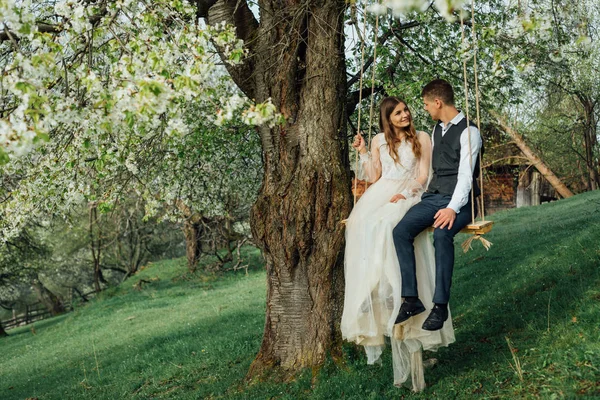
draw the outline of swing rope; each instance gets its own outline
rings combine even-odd
[[[374,109],[375,76],[377,61],[377,36],[379,25],[379,16],[377,13],[375,21],[373,60],[372,65],[371,90],[370,109],[368,135],[368,141],[366,144],[368,151],[370,151],[372,135],[372,124]],[[359,96],[358,111],[357,132],[360,133],[361,119],[362,108],[361,110],[364,70],[365,48],[365,43],[367,20],[367,12],[365,8],[363,23],[363,33],[360,38],[361,40],[361,57],[359,81]],[[358,149],[355,153],[355,172],[353,196],[353,204],[355,207],[357,200],[358,177],[357,175],[359,168],[359,152]],[[368,187],[368,179],[365,184],[365,191]]]
[[[464,82],[465,104],[465,113],[467,124],[468,135],[469,157],[469,162],[470,170],[473,171],[473,165],[471,153],[472,153],[471,132],[470,126],[469,107],[468,85],[467,76],[467,63],[466,56],[463,52],[462,56],[463,62],[463,78]],[[465,42],[465,32],[463,16],[461,11],[460,15],[461,29],[461,50],[466,53]],[[474,194],[474,192],[472,189],[470,193],[471,200],[472,224],[475,224]]]
[[[359,95],[358,112],[357,131],[360,132],[361,118],[361,107],[360,107],[362,100],[363,75],[364,71],[364,54],[365,42],[364,38],[366,34],[366,28],[367,16],[366,9],[364,13],[363,32],[362,36],[359,34],[361,41],[361,60],[360,64],[359,85]],[[356,206],[357,198],[357,194],[358,178],[357,174],[359,166],[359,154],[358,149],[355,153],[355,176],[354,180],[353,201],[353,206]],[[375,64],[375,57],[373,61]]]
[[[369,124],[368,137],[368,141],[367,146],[370,152],[371,147],[372,133],[372,125],[374,109],[374,101],[375,79],[376,66],[377,52],[377,36],[379,25],[379,13],[376,16],[375,22],[374,39],[373,44],[374,44],[372,69],[371,86],[370,111]],[[368,188],[368,178],[366,181],[365,190]]]
[[[478,79],[477,58],[478,48],[478,44],[476,36],[476,30],[474,6],[474,0],[471,0],[471,12],[472,34],[472,41],[474,46],[476,46],[473,53],[473,66],[474,70],[475,92],[477,126],[483,141],[483,134],[481,129],[480,114],[479,92]],[[482,152],[480,151],[478,156],[479,158],[479,165],[480,169],[479,173],[480,183],[481,209],[482,221],[485,221],[484,191],[483,167]]]
[[[492,243],[483,237],[482,235],[491,228],[491,223],[486,223],[485,218],[485,214],[483,192],[483,177],[482,156],[480,151],[478,155],[479,163],[480,192],[481,200],[482,219],[479,225],[475,222],[475,200],[473,187],[470,194],[471,199],[472,223],[468,228],[476,230],[472,234],[461,246],[465,253],[472,248],[472,242],[478,239],[487,250],[491,247]],[[480,117],[479,94],[477,70],[477,60],[476,55],[477,51],[476,44],[476,28],[474,14],[474,0],[471,0],[471,7],[472,37],[472,43],[475,47],[473,53],[473,64],[475,79],[476,120],[479,133],[482,137],[481,130]],[[467,122],[469,153],[469,161],[471,172],[473,169],[471,135],[470,129],[469,110],[469,100],[467,70],[467,56],[463,53],[463,74],[465,98],[465,113]],[[465,42],[466,44],[465,33],[464,20],[462,12],[460,13],[461,33],[461,44],[462,50],[466,52]]]

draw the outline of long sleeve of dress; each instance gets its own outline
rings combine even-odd
[[[380,151],[379,151],[381,135],[376,135],[372,140],[371,147],[371,151],[363,154],[359,153],[358,171],[355,171],[357,177],[361,180],[365,180],[370,183],[374,183],[381,177],[382,167],[380,157]]]
[[[431,176],[431,163],[432,149],[430,137],[424,132],[418,132],[418,139],[421,145],[421,156],[418,162],[418,166],[414,180],[410,181],[405,189],[400,193],[407,199],[414,197],[420,197],[427,187]]]

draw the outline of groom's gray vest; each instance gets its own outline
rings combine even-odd
[[[434,144],[432,160],[433,174],[432,179],[428,187],[427,191],[431,193],[438,193],[444,195],[452,195],[456,186],[457,181],[461,147],[460,140],[460,136],[467,126],[466,118],[463,118],[459,123],[450,127],[446,133],[442,136],[442,128],[439,123],[436,125],[433,136],[433,140]],[[475,197],[480,196],[480,190],[477,181],[479,174],[479,158],[477,158],[473,176],[473,188]],[[470,126],[476,126],[471,121]]]

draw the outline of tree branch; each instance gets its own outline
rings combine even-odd
[[[43,22],[38,22],[37,27],[38,31],[42,33],[54,33],[56,34],[62,32],[64,29],[64,24],[58,25],[51,24]],[[94,26],[107,14],[108,10],[106,3],[107,2],[103,2],[100,8],[98,13],[94,15],[89,17],[88,21]],[[0,41],[14,40],[18,41],[20,39],[15,34],[7,29],[0,33]]]
[[[129,272],[121,268],[104,265],[99,266],[103,269],[111,270],[119,272],[127,275]]]
[[[352,92],[347,95],[346,100],[346,112],[348,116],[352,115],[356,108],[359,103],[360,95],[360,89]],[[371,92],[370,88],[366,89],[363,89],[362,99],[364,100],[373,94],[374,95],[384,91],[385,88],[382,86],[375,86],[373,92]]]
[[[380,37],[378,41],[377,46],[382,46],[392,35],[392,30],[386,32]],[[361,70],[359,70],[347,83],[347,87],[350,88],[354,84],[360,80]],[[373,54],[364,62],[362,70],[363,76],[368,69],[374,61]]]
[[[249,55],[242,64],[236,65],[225,64],[230,75],[238,87],[252,100],[255,96],[255,84],[252,78],[254,69],[255,41],[259,26],[257,21],[245,0],[197,0],[196,4],[197,8],[197,15],[203,17],[209,25],[215,25],[223,22],[235,26],[238,38],[244,41],[245,46],[249,51]],[[221,58],[224,58],[221,53]]]
[[[514,155],[516,156],[509,156],[500,158],[492,161],[482,166],[484,169],[489,167],[493,165],[502,161],[509,160],[521,159],[525,160],[530,161],[529,158],[522,156],[518,156]]]
[[[39,32],[44,33],[59,33],[64,29],[60,26],[43,23],[38,23],[37,26]],[[5,31],[0,32],[0,41],[4,41],[11,40],[11,36],[17,41],[20,39],[15,34],[8,30],[3,30]]]
[[[435,64],[432,60],[426,58],[417,50],[409,43],[403,38],[401,34],[394,29],[392,29],[395,37],[401,44],[407,48],[414,54],[423,62],[428,65]],[[439,65],[441,69],[447,73],[447,74],[456,78],[460,78],[451,71],[445,67],[440,63],[436,63],[436,65]]]
[[[529,159],[531,163],[555,189],[563,198],[573,197],[573,194],[567,187],[542,160],[525,142],[521,134],[518,132],[507,123],[507,118],[494,110],[490,110],[490,114],[495,118],[500,129],[510,136],[511,138],[517,145],[525,157]]]

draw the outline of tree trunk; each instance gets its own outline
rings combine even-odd
[[[518,177],[517,195],[516,202],[516,208],[531,206],[531,192],[530,188],[531,178],[530,180],[531,174],[527,167],[524,171],[519,172]]]
[[[127,272],[126,277],[134,275],[145,261],[146,257],[146,253],[144,250],[144,227],[139,225],[137,209],[127,217],[128,221],[127,226],[129,230],[127,235],[128,241],[128,253],[126,259],[126,268]]]
[[[93,272],[94,286],[96,293],[101,292],[101,283],[107,284],[107,282],[103,276],[100,261],[102,245],[102,234],[101,227],[98,220],[97,207],[97,202],[90,203],[89,220],[89,229],[91,252],[92,254],[94,273]]]
[[[491,115],[495,117],[498,123],[502,128],[513,140],[519,148],[525,157],[527,157],[531,163],[554,188],[561,197],[565,198],[572,197],[573,194],[566,186],[552,171],[533,151],[525,142],[522,136],[514,129],[510,127],[503,116],[494,111],[490,111]]]
[[[588,177],[589,186],[591,190],[597,190],[600,185],[600,179],[598,171],[598,162],[594,151],[597,145],[597,122],[595,117],[594,108],[595,104],[588,96],[582,95],[577,95],[583,107],[585,116],[584,130],[583,134],[584,138],[585,155]]]
[[[9,335],[7,333],[4,329],[1,323],[0,324],[0,337],[4,337]]]
[[[541,203],[540,186],[541,188],[541,177],[538,171],[533,171],[531,175],[531,205],[533,206],[540,205]]]
[[[243,74],[239,68],[228,67],[231,76],[244,92],[252,92],[259,103],[270,98],[287,120],[283,126],[259,128],[263,147],[264,175],[260,193],[251,213],[251,224],[254,241],[261,249],[266,262],[268,284],[265,328],[260,350],[250,369],[249,376],[254,376],[273,366],[279,366],[291,375],[302,368],[319,366],[339,343],[339,321],[341,314],[343,290],[343,227],[340,223],[350,212],[350,183],[344,161],[348,155],[342,150],[345,139],[345,108],[346,92],[343,35],[344,1],[307,0],[302,2],[266,0],[260,2],[260,26],[241,0],[198,1],[204,4],[208,23],[212,25],[224,21],[235,24],[245,38],[254,72],[250,77]]]
[[[36,293],[38,300],[44,304],[44,305],[53,316],[55,316],[65,312],[64,306],[58,297],[48,289],[44,286],[39,279],[34,279],[33,286]]]
[[[180,200],[176,200],[176,206],[185,217],[183,229],[186,245],[186,255],[188,264],[188,268],[191,273],[195,273],[200,258],[202,254],[202,242],[201,242],[204,229],[202,221],[203,218],[201,214],[193,211],[185,204]]]
[[[343,269],[341,253],[343,242],[343,227],[339,224],[350,212],[349,181],[343,165],[344,155],[340,149],[345,135],[344,117],[345,99],[344,59],[342,33],[344,3],[339,1],[314,1],[282,6],[279,2],[269,1],[265,5],[275,12],[262,14],[261,26],[268,28],[261,32],[257,62],[257,100],[273,99],[287,119],[287,124],[280,128],[261,127],[265,171],[261,191],[251,213],[252,233],[265,258],[268,280],[266,321],[261,348],[251,368],[250,375],[261,373],[266,368],[277,364],[291,373],[304,368],[321,364],[339,336],[339,323],[343,285]],[[289,32],[300,32],[299,36],[291,36]]]
[[[193,273],[196,271],[199,259],[202,254],[202,248],[201,241],[203,228],[201,223],[197,222],[195,223],[186,218],[184,223],[183,230],[185,237],[187,262],[189,271]]]

